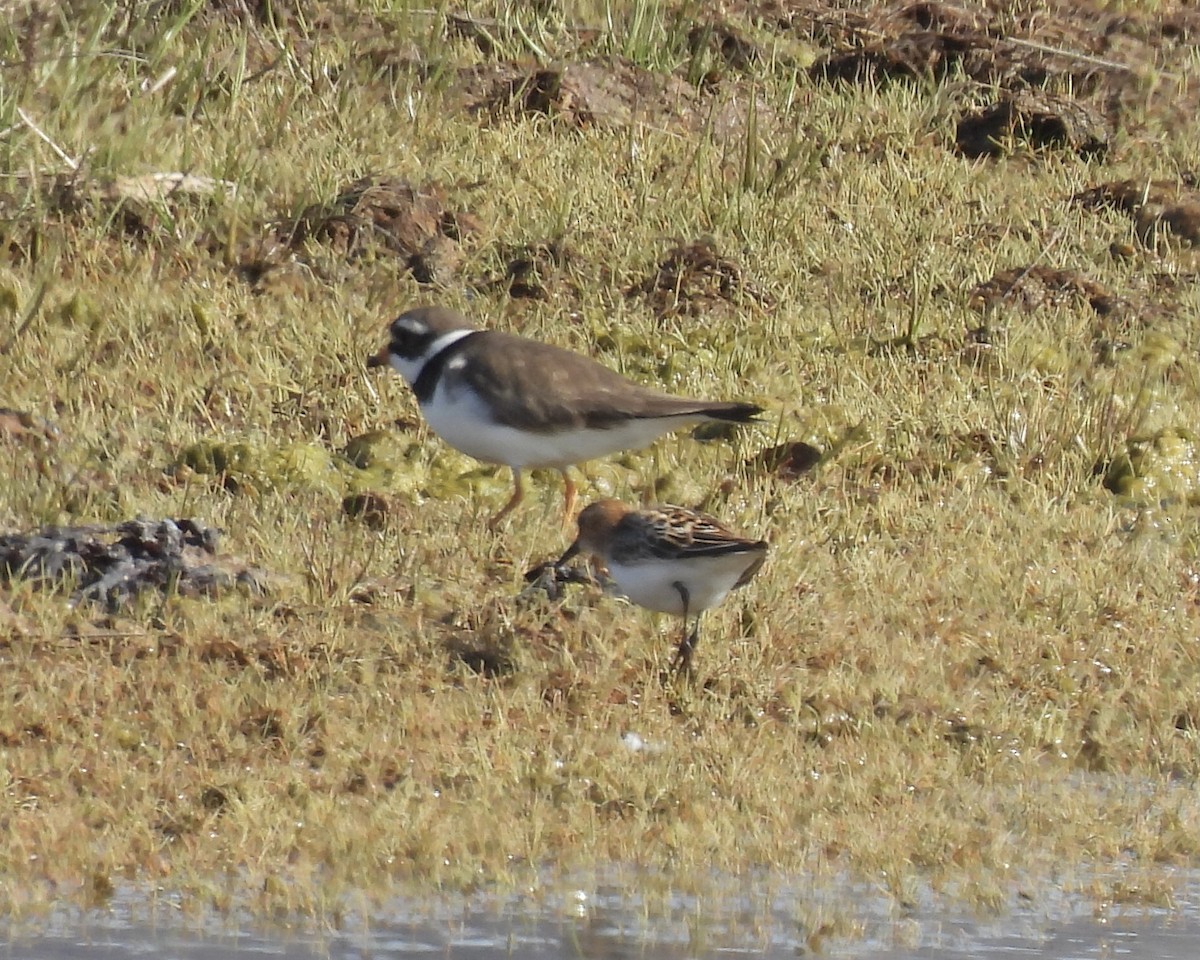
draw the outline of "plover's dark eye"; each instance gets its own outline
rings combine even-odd
[[[402,314],[391,324],[389,351],[402,357],[411,358],[419,356],[426,348],[433,338],[433,334],[428,324],[422,320],[409,314]]]

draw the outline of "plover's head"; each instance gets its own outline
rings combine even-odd
[[[431,306],[411,309],[398,316],[389,326],[389,343],[373,361],[374,366],[386,363],[403,376],[410,384],[414,383],[426,361],[444,346],[476,329],[460,314],[451,308]]]
[[[578,518],[578,534],[575,540],[557,562],[556,566],[564,563],[580,553],[602,558],[604,557],[617,526],[625,515],[631,512],[632,508],[618,500],[607,499],[594,502],[583,509]]]

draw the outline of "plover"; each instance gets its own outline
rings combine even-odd
[[[594,458],[647,445],[665,433],[683,426],[713,420],[740,423],[753,421],[763,408],[751,403],[698,400],[674,396],[632,382],[590,358],[556,346],[505,332],[475,329],[457,310],[429,305],[408,310],[391,322],[389,342],[371,362],[376,365],[388,364],[410,384],[429,427],[448,444],[481,461],[506,465],[513,471],[514,491],[506,505],[488,521],[492,527],[516,507],[523,497],[521,470],[545,467],[558,469],[564,480],[565,518],[572,516],[577,490],[566,468]]]
[[[664,505],[635,509],[617,500],[607,499],[592,503],[579,514],[577,538],[553,566],[557,569],[579,553],[590,555],[605,566],[619,591],[633,602],[648,609],[683,617],[682,637],[671,666],[690,671],[692,655],[698,641],[700,614],[721,602],[729,592],[745,585],[765,563],[768,542],[741,537],[710,516],[678,506]],[[689,633],[688,619],[694,615],[695,621]]]

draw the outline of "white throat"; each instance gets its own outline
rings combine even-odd
[[[461,329],[446,333],[431,342],[428,348],[422,355],[409,359],[389,352],[389,365],[406,380],[410,386],[415,384],[425,366],[436,356],[454,343],[477,331],[470,329]]]

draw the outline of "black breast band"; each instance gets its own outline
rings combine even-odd
[[[413,390],[419,404],[423,404],[432,398],[444,367],[465,345],[485,331],[474,331],[454,341],[426,361],[413,385]]]

